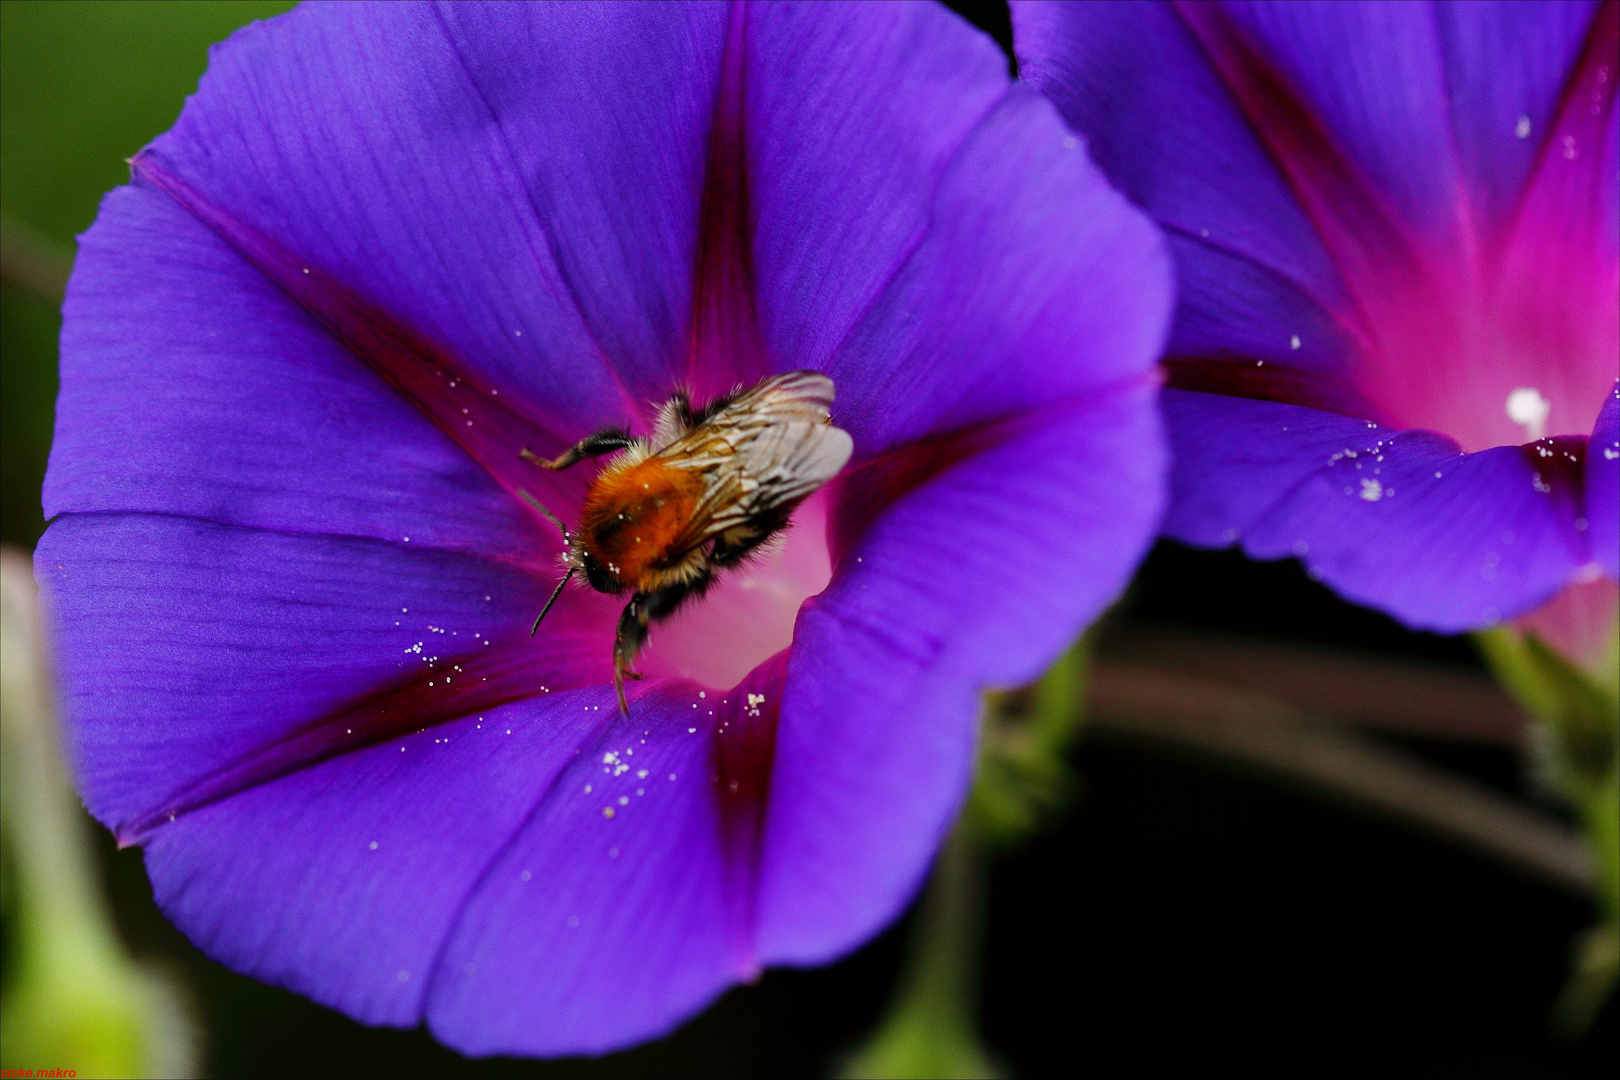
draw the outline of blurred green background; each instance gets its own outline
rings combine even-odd
[[[59,295],[74,249],[74,237],[92,224],[102,194],[128,180],[127,158],[171,125],[206,67],[208,47],[240,26],[291,8],[288,2],[206,2],[199,0],[128,2],[54,2],[3,0],[0,4],[0,209],[6,225],[0,348],[1,419],[0,539],[31,548],[44,527],[38,496],[50,445],[54,411]]]

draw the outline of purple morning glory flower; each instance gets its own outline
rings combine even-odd
[[[242,31],[221,47],[174,129],[140,153],[82,242],[64,313],[61,396],[36,570],[54,614],[68,727],[84,802],[123,842],[142,845],[159,904],[211,957],[376,1024],[418,1024],[467,1053],[594,1053],[661,1033],[764,965],[824,963],[893,919],[915,890],[969,783],[981,689],[1034,678],[1120,589],[1162,512],[1163,456],[1153,371],[1170,313],[1170,262],[1151,223],[1104,182],[1044,98],[1009,80],[993,44],[935,5],[668,5],[313,6]],[[825,372],[837,388],[832,417],[856,448],[846,472],[799,510],[783,552],[731,574],[702,604],[658,627],[622,717],[611,686],[613,629],[623,600],[571,589],[531,640],[528,628],[557,578],[561,538],[519,491],[575,522],[591,467],[550,474],[519,457],[523,447],[550,457],[606,423],[647,433],[657,406],[683,385],[698,398],[799,368]]]
[[[1020,69],[1087,138],[1098,164],[1166,229],[1178,270],[1178,309],[1167,352],[1166,412],[1175,460],[1167,533],[1205,548],[1238,544],[1254,558],[1297,557],[1341,594],[1421,628],[1453,633],[1523,614],[1569,587],[1618,576],[1616,378],[1620,360],[1617,245],[1617,7],[1616,3],[1055,4],[1013,3]]]

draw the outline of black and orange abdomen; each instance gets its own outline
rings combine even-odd
[[[674,468],[654,457],[623,469],[608,469],[598,475],[587,494],[581,516],[581,539],[585,552],[621,586],[640,589],[648,574],[664,568],[683,554],[670,550],[674,542],[687,529],[704,489],[701,478],[691,470]]]

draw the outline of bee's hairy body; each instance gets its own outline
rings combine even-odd
[[[563,530],[567,546],[563,584],[580,571],[596,591],[616,595],[634,593],[620,618],[614,651],[615,684],[621,709],[627,710],[622,685],[646,639],[649,626],[709,589],[717,572],[745,560],[785,526],[794,508],[839,471],[853,450],[849,435],[831,424],[832,380],[815,372],[790,372],[723,396],[694,411],[685,393],[675,394],[660,410],[651,439],[633,438],[622,428],[605,429],[587,437],[556,459],[540,459],[525,449],[524,456],[549,469],[563,469],[587,457],[618,453],[599,473],[587,491],[578,531]]]

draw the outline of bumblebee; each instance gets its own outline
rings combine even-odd
[[[629,715],[622,682],[640,677],[631,666],[648,639],[649,627],[706,593],[720,572],[741,563],[784,528],[797,505],[834,477],[853,454],[852,437],[832,424],[833,381],[818,372],[798,371],[773,376],[694,408],[685,392],[677,392],[659,409],[652,438],[634,438],[622,427],[594,432],[554,459],[542,459],[525,447],[521,456],[542,468],[562,471],[585,459],[617,454],[595,477],[585,497],[578,530],[572,530],[537,502],[528,500],[563,532],[565,573],[535,621],[531,637],[572,578],[581,572],[592,589],[611,595],[632,594],[618,621],[613,653],[615,687],[621,712]]]

